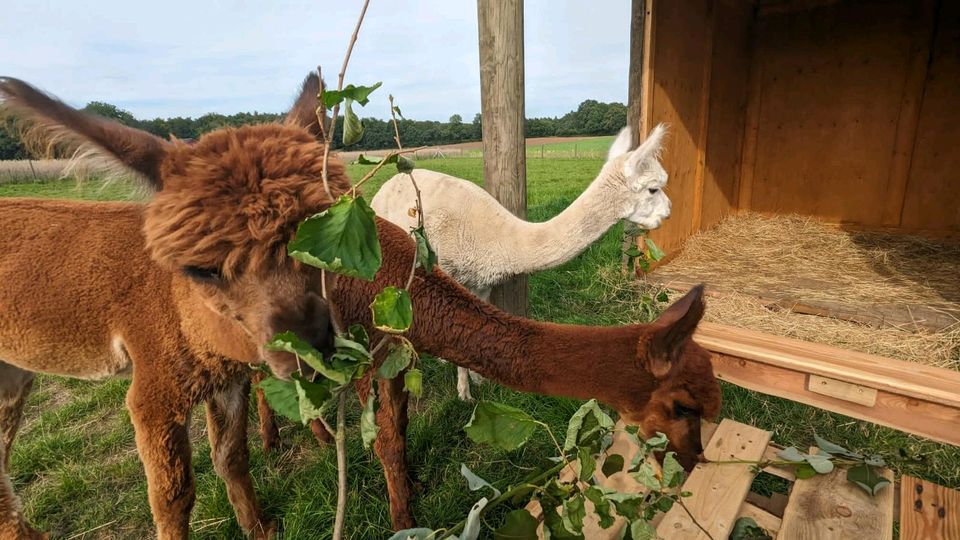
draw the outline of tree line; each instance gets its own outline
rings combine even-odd
[[[82,110],[119,121],[126,125],[147,131],[163,138],[196,139],[205,133],[223,127],[275,122],[282,118],[282,114],[257,112],[228,115],[209,113],[196,118],[180,117],[146,120],[137,119],[129,112],[105,102],[90,102]],[[560,117],[531,118],[526,120],[526,137],[577,136],[611,135],[626,124],[627,108],[619,102],[605,103],[586,99],[576,109]],[[447,122],[399,119],[399,127],[401,138],[407,147],[441,145],[482,140],[482,117],[478,112],[470,123],[464,122],[459,114],[452,115]],[[393,127],[390,121],[373,118],[362,118],[365,130],[364,139],[346,150],[365,150],[394,148]],[[31,157],[19,138],[14,125],[6,120],[0,127],[0,159],[23,159]],[[340,148],[342,117],[336,125],[334,148]]]

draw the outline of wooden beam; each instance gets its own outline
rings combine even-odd
[[[683,490],[695,494],[684,502],[686,507],[702,527],[708,531],[713,539],[728,538],[755,476],[750,465],[701,463],[696,466],[683,485]],[[771,433],[724,418],[704,451],[705,457],[711,461],[740,460],[755,461],[762,457],[770,440]],[[658,536],[673,539],[706,539],[707,535],[696,526],[683,508],[676,504],[666,515],[657,527]]]
[[[631,145],[640,144],[642,130],[641,122],[643,103],[644,33],[645,0],[631,0],[630,50],[628,72],[628,103],[627,124],[631,132]],[[621,267],[625,272],[628,268],[629,256],[625,253],[631,246],[634,239],[625,234],[622,243]],[[636,242],[642,241],[637,237]]]
[[[718,378],[751,390],[792,400],[943,442],[960,446],[960,389],[960,373],[939,368],[882,357],[711,323],[702,323],[694,339],[713,353],[714,371]],[[858,399],[850,400],[811,391],[809,387],[810,374],[875,390],[875,403],[870,407]]]
[[[709,30],[704,37],[705,49],[703,60],[702,84],[700,94],[700,106],[698,124],[696,164],[694,183],[694,201],[692,215],[692,233],[699,232],[701,227],[706,163],[706,153],[708,141],[708,134],[712,72],[713,64],[713,50],[718,18],[716,13],[718,8],[713,1],[708,4]]]
[[[943,540],[960,538],[960,492],[920,479],[905,475],[901,477],[900,536],[901,540]]]
[[[480,61],[482,136],[483,140],[484,186],[505,208],[520,218],[526,218],[526,198],[524,74],[523,0],[478,0],[479,53]],[[527,308],[527,276],[519,276],[494,289],[490,301],[509,312],[526,316]]]
[[[888,469],[883,469],[879,472],[892,483],[873,497],[846,479],[846,470],[836,469],[830,473],[796,481],[787,504],[777,538],[787,540],[799,539],[838,540],[857,538],[887,540],[892,539],[894,510],[893,500],[894,496],[893,473]]]
[[[737,210],[750,210],[752,205],[753,183],[755,172],[761,108],[762,86],[763,79],[762,66],[763,56],[760,50],[759,41],[756,37],[760,32],[760,23],[755,20],[752,41],[750,67],[747,88],[747,102],[741,159],[740,175],[737,181],[737,196],[735,206]]]

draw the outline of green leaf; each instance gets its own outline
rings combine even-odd
[[[411,326],[413,319],[413,312],[411,298],[405,289],[390,286],[383,289],[375,298],[371,306],[373,317],[373,323],[376,328],[382,331],[395,334],[405,332]]]
[[[464,527],[460,535],[456,538],[459,540],[476,540],[479,535],[481,523],[480,517],[482,512],[489,500],[485,497],[475,503],[468,514]]]
[[[644,462],[633,476],[638,482],[652,490],[657,491],[661,491],[664,487],[660,480],[658,479],[654,470],[651,464],[647,462]]]
[[[569,421],[565,442],[563,448],[564,452],[569,452],[575,447],[599,441],[601,435],[605,432],[613,429],[614,421],[600,408],[595,399],[591,399],[582,405]]]
[[[494,498],[501,496],[501,491],[482,478],[473,473],[465,464],[461,463],[460,473],[467,480],[468,486],[471,491],[476,491],[485,487],[490,488],[494,494]]]
[[[507,514],[503,525],[494,532],[494,540],[537,540],[537,536],[536,531],[539,524],[538,520],[532,517],[526,509],[520,508]]]
[[[649,261],[644,257],[640,257],[635,259],[636,264],[638,265],[643,272],[649,272],[651,267]]]
[[[369,346],[369,337],[365,326],[358,324],[353,324],[348,329],[348,335],[351,340],[361,346],[365,350],[367,350]]]
[[[634,245],[629,248],[623,251],[624,254],[630,257],[639,257],[644,254]]]
[[[657,501],[657,509],[661,512],[668,512],[673,506],[675,500],[668,496],[661,496]]]
[[[574,533],[570,531],[565,527],[563,518],[558,514],[554,505],[544,505],[544,501],[541,501],[541,505],[544,511],[544,537],[547,538],[549,532],[549,538],[553,540],[584,540],[583,534]]]
[[[410,173],[414,170],[416,166],[413,160],[402,155],[398,155],[396,167],[399,173]]]
[[[428,272],[432,271],[437,262],[437,256],[430,245],[423,227],[418,227],[411,232],[416,242],[417,248],[417,253],[418,265],[423,268]]]
[[[649,238],[645,238],[645,243],[647,247],[648,251],[648,256],[650,260],[655,261],[659,261],[666,255],[656,244],[653,240]]]
[[[364,132],[364,128],[362,122],[352,109],[352,104],[353,100],[348,98],[345,103],[345,113],[343,126],[342,139],[343,146],[350,146],[359,142],[363,138]]]
[[[327,379],[323,379],[319,382],[313,382],[303,379],[299,373],[294,373],[293,378],[294,384],[297,392],[299,404],[299,413],[301,420],[304,425],[308,424],[310,421],[321,417],[324,409],[324,405],[329,401],[332,396],[331,382]]]
[[[404,375],[404,390],[410,393],[414,397],[418,399],[422,396],[422,372],[418,369],[409,369]]]
[[[381,266],[382,256],[375,221],[375,213],[361,196],[354,199],[345,195],[340,197],[336,203],[324,211],[309,218],[300,224],[295,237],[288,246],[288,254],[295,259],[310,265],[345,275],[371,281]]]
[[[475,408],[469,423],[464,428],[467,434],[474,442],[490,444],[505,450],[514,450],[524,445],[536,430],[537,423],[530,415],[519,409],[502,404],[493,402],[481,401]]]
[[[610,501],[604,497],[605,493],[604,489],[597,486],[590,486],[584,493],[587,499],[591,501],[595,508],[595,512],[599,518],[599,524],[601,528],[606,529],[614,524],[615,519],[611,513]]]
[[[266,399],[272,409],[279,414],[289,419],[297,422],[301,422],[299,407],[299,402],[297,389],[292,381],[285,381],[272,377],[267,377],[257,385],[263,390]]]
[[[359,154],[354,163],[358,165],[375,165],[381,162],[382,158],[374,156],[370,158],[366,157],[363,153]]]
[[[596,460],[590,450],[584,447],[579,447],[577,453],[580,466],[579,479],[585,482],[591,480],[596,469]]]
[[[847,480],[858,486],[872,496],[876,496],[876,494],[890,483],[888,479],[877,473],[875,469],[865,464],[861,464],[851,468],[847,472]]]
[[[379,428],[376,422],[377,396],[372,384],[367,399],[363,407],[360,422],[361,437],[365,448],[369,449],[376,439]]]
[[[304,340],[291,331],[287,331],[275,336],[265,347],[272,351],[284,351],[294,354],[322,376],[343,385],[351,379],[351,374],[335,369],[324,362],[321,353]]]
[[[662,468],[662,484],[666,487],[678,487],[683,481],[685,474],[683,467],[676,460],[674,452],[668,452],[664,457]]]
[[[440,536],[440,532],[425,528],[411,528],[398,531],[391,536],[388,540],[434,540]]]
[[[813,477],[817,475],[817,472],[810,464],[805,462],[799,465],[795,466],[795,474],[797,479],[808,479]]]
[[[656,300],[659,302],[664,303],[669,301],[669,297],[667,293],[665,291],[661,291],[656,297]]]
[[[632,540],[652,540],[657,538],[657,534],[655,528],[649,522],[644,519],[636,519],[630,523],[630,531]]]
[[[801,453],[796,447],[790,446],[777,453],[778,457],[784,460],[798,462],[805,461],[805,454]]]
[[[613,504],[618,514],[628,519],[637,519],[639,516],[639,512],[643,504],[646,494],[637,494],[629,493],[615,492],[613,493],[605,493],[604,497]]]
[[[392,379],[409,366],[411,362],[414,352],[409,343],[404,340],[399,343],[392,344],[389,352],[377,371],[377,376],[386,379]]]
[[[623,470],[624,462],[623,456],[618,454],[609,454],[604,460],[602,470],[603,474],[608,477]]]
[[[747,517],[740,517],[735,523],[729,538],[731,540],[770,540],[771,536],[763,529],[758,525],[754,519]]]
[[[812,455],[806,455],[806,461],[820,474],[827,474],[833,471],[834,465],[829,456],[818,454],[814,454]]]
[[[575,534],[582,534],[583,530],[583,523],[586,513],[584,499],[580,493],[563,502],[562,520],[565,528],[569,531]]]
[[[843,447],[826,440],[814,433],[814,437],[816,445],[819,449],[830,454],[836,455],[840,455],[854,459],[863,459],[862,455],[848,450]]]
[[[364,106],[369,102],[369,95],[383,84],[378,82],[371,86],[355,86],[351,84],[339,91],[335,90],[324,90],[322,97],[326,108],[331,109],[337,104],[346,99],[350,99]]]
[[[649,438],[644,441],[645,448],[643,453],[649,453],[653,451],[665,451],[669,441],[666,435],[661,432],[657,432],[655,436]]]
[[[396,113],[401,119],[405,119],[405,117],[403,115],[399,106],[394,106],[393,108]]]

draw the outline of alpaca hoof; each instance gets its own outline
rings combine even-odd
[[[467,402],[471,402],[475,401],[471,394],[468,389],[468,391],[462,392],[458,392],[458,396],[461,401]]]

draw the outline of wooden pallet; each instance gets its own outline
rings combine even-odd
[[[684,500],[686,509],[676,506],[655,521],[659,537],[669,540],[699,540],[709,538],[691,519],[688,510],[713,539],[727,539],[738,517],[751,517],[775,538],[790,540],[875,540],[893,539],[896,487],[892,485],[873,498],[847,481],[845,471],[837,470],[829,474],[798,480],[788,468],[768,467],[759,474],[772,474],[791,482],[789,495],[764,496],[750,491],[756,474],[749,464],[699,464],[690,474],[682,488],[694,495]],[[901,540],[960,539],[960,492],[904,476],[902,483]],[[767,431],[726,419],[718,424],[704,424],[705,456],[712,461],[746,460],[753,461],[774,457],[782,448],[771,442]],[[585,522],[584,538],[602,540],[619,538],[626,521],[620,517],[609,529],[600,529],[588,502],[588,518]],[[642,493],[647,490],[622,471],[605,477],[598,463],[597,481],[602,485],[622,491]],[[608,454],[620,454],[628,464],[638,448],[618,432]],[[527,507],[535,517],[541,514],[538,503],[532,503]],[[566,470],[563,475],[568,482],[576,478],[576,470]],[[893,472],[884,468],[882,474],[894,482]]]

